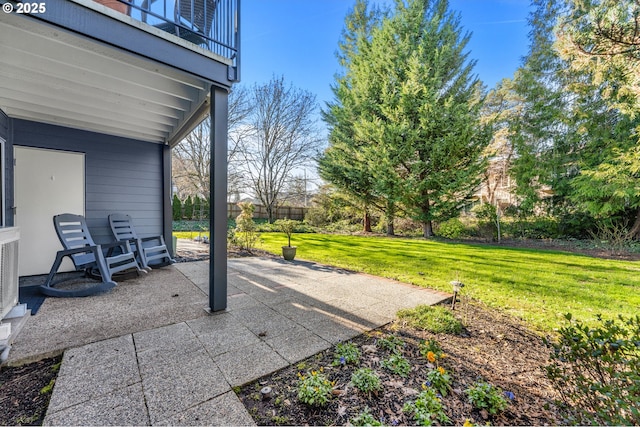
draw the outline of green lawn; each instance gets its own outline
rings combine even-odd
[[[562,314],[570,312],[577,318],[590,322],[598,313],[610,319],[619,313],[628,316],[637,314],[640,307],[640,262],[606,260],[563,252],[507,248],[483,245],[450,243],[412,239],[316,234],[293,234],[292,245],[298,246],[297,258],[315,261],[440,290],[451,292],[450,281],[457,279],[467,284],[462,293],[490,306],[502,309],[526,321],[538,330],[549,331],[562,325]],[[281,245],[286,245],[286,236],[281,233],[262,233],[258,247],[279,254]]]

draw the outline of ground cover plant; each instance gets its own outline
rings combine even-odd
[[[464,300],[454,314],[465,326],[460,334],[435,333],[410,327],[400,319],[387,326],[355,338],[346,344],[360,351],[359,364],[333,364],[339,351],[336,346],[291,366],[235,390],[258,425],[461,425],[470,423],[476,425],[559,425],[567,422],[553,401],[559,396],[541,368],[548,361],[549,351],[542,338],[531,332],[517,320],[493,310]],[[383,361],[400,355],[409,366],[409,373],[393,372],[383,366]],[[311,377],[322,379],[310,392],[303,384]],[[307,401],[308,395],[322,394],[322,406]],[[264,400],[259,391],[264,387],[271,387],[271,397]]]
[[[613,318],[620,314],[631,317],[640,304],[640,266],[637,262],[596,258],[567,252],[504,247],[489,245],[440,242],[432,240],[319,234],[298,234],[296,238],[299,259],[310,260],[356,271],[363,272],[435,289],[451,292],[450,281],[457,279],[465,283],[464,294],[522,319],[540,331],[551,331],[562,324],[564,314],[568,312],[590,324],[596,321],[596,313],[606,318]],[[282,234],[263,233],[258,247],[277,254],[285,239]]]

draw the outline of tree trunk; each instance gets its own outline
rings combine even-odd
[[[430,220],[423,222],[423,237],[428,238],[433,237],[432,221]]]
[[[395,205],[392,201],[388,200],[387,201],[387,208],[385,214],[385,215],[387,219],[386,226],[387,224],[387,235],[392,236],[396,235],[395,234],[394,228],[395,210]]]
[[[630,236],[631,238],[640,239],[640,206],[636,214],[636,218],[632,227],[630,231]]]
[[[268,218],[268,222],[272,225],[275,221],[274,214],[274,210],[272,205],[268,205],[264,208],[266,208]]]
[[[372,232],[371,223],[371,218],[367,208],[365,208],[364,213],[364,232],[370,233]]]

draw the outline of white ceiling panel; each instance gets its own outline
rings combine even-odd
[[[208,82],[172,68],[32,19],[10,14],[0,14],[0,109],[10,117],[41,122],[166,144],[173,135],[180,134],[183,127],[206,100],[210,89]]]

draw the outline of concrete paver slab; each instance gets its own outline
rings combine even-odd
[[[155,425],[178,426],[227,425],[244,426],[256,425],[247,411],[245,407],[238,399],[235,394],[231,391],[193,407],[164,420],[155,423]]]
[[[137,383],[127,387],[113,391],[77,405],[72,406],[58,412],[53,412],[49,410],[43,424],[49,426],[57,425],[68,426],[100,426],[149,425],[149,420],[146,409],[141,384]]]
[[[230,312],[237,321],[245,326],[255,334],[262,336],[276,336],[297,325],[295,322],[280,314],[266,305],[260,305],[247,310]]]
[[[79,404],[83,404],[96,398],[136,383],[140,383],[141,379],[136,362],[136,356],[131,335],[124,336],[94,343],[78,349],[71,349],[65,353],[63,361],[49,406],[48,412],[55,412]]]
[[[288,362],[278,354],[269,346],[263,342],[259,342],[239,349],[222,354],[214,358],[214,360],[231,386],[239,386],[256,379],[260,377],[288,366]]]
[[[203,350],[180,358],[181,362],[172,366],[161,366],[156,369],[142,375],[142,383],[150,420],[152,424],[186,410],[191,407],[215,397],[225,392],[230,391],[230,387],[219,368],[214,364],[207,352]]]
[[[268,374],[388,322],[399,308],[441,301],[449,296],[388,280],[341,270],[305,261],[287,262],[270,258],[244,258],[229,260],[228,306],[227,311],[206,315],[209,262],[196,262],[160,269],[102,296],[70,300],[57,299],[35,317],[42,316],[35,328],[25,335],[24,349],[35,340],[41,355],[44,348],[73,348],[66,352],[45,422],[49,424],[81,425],[137,424],[168,425],[247,425],[253,423],[247,411],[231,389]],[[55,331],[63,331],[61,336],[49,337]]]
[[[261,342],[260,337],[238,321],[230,312],[224,312],[215,314],[205,318],[197,319],[187,323],[201,344],[212,357],[254,344]]]
[[[265,342],[270,346],[281,356],[291,364],[295,363],[331,347],[331,343],[306,329],[301,326],[298,326],[278,336],[265,339]]]

